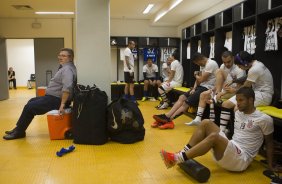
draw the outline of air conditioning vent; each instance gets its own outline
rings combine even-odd
[[[18,10],[33,10],[33,8],[31,6],[27,5],[13,5],[11,6]]]

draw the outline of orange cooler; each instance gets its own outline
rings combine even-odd
[[[45,96],[46,90],[47,87],[43,86],[41,86],[37,88],[37,95],[40,96]]]
[[[71,128],[71,115],[72,117],[71,109],[65,109],[65,114],[63,115],[59,115],[58,110],[53,110],[48,112],[47,115],[48,126],[50,139],[53,140],[65,139],[67,134]]]

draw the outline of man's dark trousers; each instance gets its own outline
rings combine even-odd
[[[58,110],[60,106],[61,102],[61,100],[60,98],[48,95],[44,96],[42,96],[33,98],[29,100],[27,104],[26,104],[18,121],[16,129],[21,132],[24,132],[27,128],[33,119],[35,115],[41,115],[47,113],[48,111],[55,110],[55,109]]]

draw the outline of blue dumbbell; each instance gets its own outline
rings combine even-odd
[[[56,155],[60,157],[61,157],[66,154],[71,152],[76,148],[72,145],[68,148],[61,148],[61,150],[56,152]]]

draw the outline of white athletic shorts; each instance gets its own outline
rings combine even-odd
[[[255,107],[262,106],[266,106],[270,104],[272,100],[272,95],[267,94],[259,91],[255,91],[255,100],[254,105]],[[236,96],[235,94],[234,96],[229,99],[229,102],[230,100],[233,104],[237,105]]]
[[[247,155],[247,153],[240,149],[240,147],[232,140],[230,140],[227,146],[223,156],[222,159],[218,160],[217,161],[214,155],[214,158],[218,165],[227,170],[232,171],[243,171],[249,166],[253,159]],[[225,138],[228,139],[225,134],[224,132],[220,131],[219,135],[220,135]]]
[[[162,86],[165,91],[166,92],[167,92],[176,87],[180,87],[183,85],[181,84],[180,84],[174,81],[170,81],[172,82],[167,83],[169,82],[163,82],[161,86]]]

